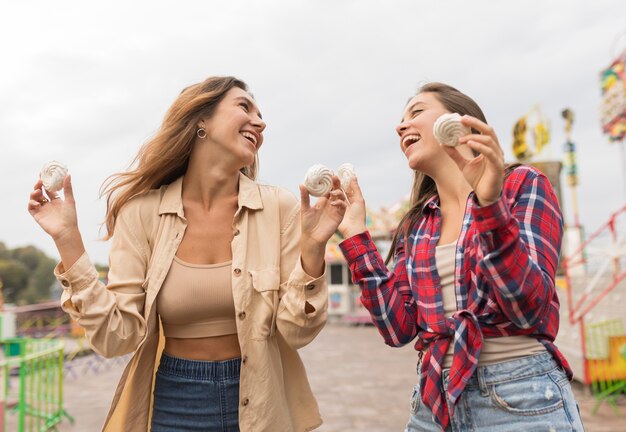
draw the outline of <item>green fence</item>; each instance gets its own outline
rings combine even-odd
[[[9,431],[43,431],[54,430],[64,417],[73,422],[73,418],[63,409],[63,376],[64,342],[58,339],[47,339],[16,338],[0,340],[0,413],[1,419],[0,432]]]

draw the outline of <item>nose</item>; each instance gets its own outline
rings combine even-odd
[[[396,130],[397,134],[401,137],[408,127],[408,126],[407,122],[402,121],[400,124],[396,126]]]
[[[253,127],[260,133],[262,133],[266,127],[266,123],[259,117],[257,116],[252,122]]]

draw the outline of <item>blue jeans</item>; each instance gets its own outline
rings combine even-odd
[[[475,431],[485,432],[530,431],[584,431],[579,411],[568,379],[564,372],[556,363],[548,352],[486,366],[478,367],[461,396],[457,401],[448,431],[456,432]],[[428,431],[441,431],[439,427],[432,419],[431,410],[420,401],[419,384],[415,387],[411,401],[411,415],[405,432]],[[449,369],[443,369],[444,389],[448,386]]]
[[[163,352],[156,376],[151,432],[197,431],[209,431],[238,432],[239,379],[240,373],[240,358],[217,362],[190,360],[169,356]]]

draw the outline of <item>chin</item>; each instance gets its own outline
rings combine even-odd
[[[413,170],[422,170],[423,166],[424,165],[422,160],[418,157],[412,156],[414,157],[411,157],[407,158],[407,165]]]

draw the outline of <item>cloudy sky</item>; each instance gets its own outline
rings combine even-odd
[[[598,110],[601,99],[598,74],[626,47],[626,4],[623,0],[565,1],[528,0],[524,2],[385,0],[186,1],[82,2],[15,1],[0,5],[0,192],[3,202],[0,240],[11,247],[33,244],[58,257],[52,242],[36,225],[26,211],[28,195],[43,163],[56,158],[70,166],[77,198],[80,225],[91,259],[105,264],[109,245],[97,240],[105,206],[98,198],[99,186],[109,174],[126,168],[141,144],[156,131],[165,112],[182,88],[212,75],[234,75],[248,82],[268,124],[261,154],[261,181],[286,187],[295,193],[307,168],[316,162],[335,167],[350,161],[356,166],[369,207],[391,206],[410,191],[411,177],[394,131],[404,104],[421,82],[446,81],[475,98],[497,132],[507,155],[511,158],[511,130],[516,119],[538,104],[552,125],[552,144],[545,157],[560,160],[565,139],[560,111],[567,106],[576,113],[572,139],[578,146],[580,215],[588,231],[595,229],[625,202],[624,157],[619,145],[611,145],[601,133]],[[568,222],[572,220],[570,193],[566,188],[564,208]]]

